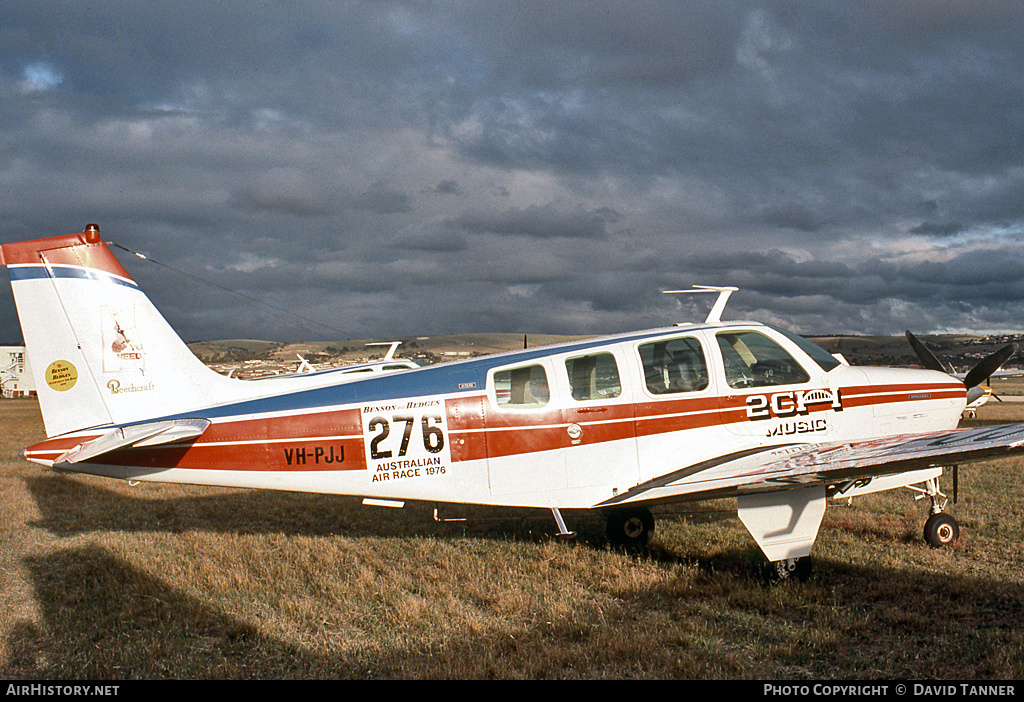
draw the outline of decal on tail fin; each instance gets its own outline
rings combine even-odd
[[[215,389],[231,382],[203,365],[171,328],[103,242],[97,225],[90,225],[81,233],[0,245],[0,264],[7,266],[28,355],[31,359],[47,435],[52,436],[95,426],[143,420],[212,404]]]

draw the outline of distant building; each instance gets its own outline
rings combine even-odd
[[[24,346],[0,346],[0,394],[5,398],[36,396],[36,388],[27,354]]]

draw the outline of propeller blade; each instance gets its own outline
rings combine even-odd
[[[964,383],[967,388],[971,388],[977,386],[1001,367],[1016,351],[1016,344],[1009,344],[985,358],[970,371],[964,379]]]
[[[926,345],[922,342],[907,329],[906,337],[911,346],[920,360],[923,367],[929,369],[951,374],[951,369],[947,368],[931,351]]]

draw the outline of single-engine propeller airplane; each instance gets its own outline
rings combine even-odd
[[[811,552],[828,499],[914,485],[932,501],[924,535],[935,546],[956,540],[959,526],[946,512],[938,478],[947,466],[1024,452],[1024,424],[957,430],[972,381],[989,376],[1006,359],[1000,353],[983,361],[966,382],[936,370],[854,367],[795,334],[758,323],[720,320],[732,288],[696,287],[691,291],[717,294],[706,321],[540,347],[432,366],[359,376],[326,370],[249,381],[224,377],[207,368],[191,353],[111,252],[94,224],[84,232],[0,246],[0,263],[8,268],[48,438],[24,450],[26,459],[57,469],[125,479],[355,495],[369,504],[397,506],[416,501],[549,509],[561,534],[568,535],[562,510],[592,510],[606,516],[609,541],[628,546],[646,545],[654,527],[651,507],[665,503],[735,497],[739,516],[778,577],[807,576]]]

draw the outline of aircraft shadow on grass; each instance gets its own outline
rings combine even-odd
[[[430,537],[537,543],[563,539],[544,510],[493,508],[458,505],[441,505],[435,514],[433,505],[412,503],[401,510],[367,507],[357,497],[196,487],[194,496],[172,497],[160,496],[167,486],[141,485],[138,498],[98,486],[89,478],[51,474],[26,480],[42,517],[30,524],[62,538],[103,530],[142,533],[174,533],[197,532],[264,535],[335,536],[347,538],[405,538]],[[762,557],[753,544],[722,548],[713,554],[705,546],[681,549],[661,539],[632,554],[663,563],[689,564],[706,573],[732,573],[745,578],[765,576]],[[565,516],[576,535],[568,542],[599,550],[610,547],[601,517],[585,511],[569,512]],[[660,517],[684,520],[683,529],[737,520],[734,511],[710,508],[719,503],[696,504],[693,510],[667,511]],[[893,546],[904,545],[914,529],[895,535],[885,524],[857,524],[861,537],[893,541]],[[833,528],[850,530],[841,522]]]
[[[113,680],[175,678],[252,678],[285,661],[294,671],[322,670],[325,663],[300,647],[289,645],[261,634],[255,626],[240,621],[170,587],[149,573],[143,572],[100,547],[91,545],[26,559],[41,617],[40,623],[21,622],[8,637],[8,662],[0,668],[0,677],[21,678]]]
[[[91,679],[95,680],[253,678],[353,678],[445,675],[454,660],[475,659],[485,648],[491,657],[521,657],[525,675],[530,676],[530,650],[543,649],[548,630],[539,624],[524,624],[532,631],[518,638],[467,631],[426,652],[413,645],[383,651],[373,646],[343,656],[312,650],[277,638],[207,602],[169,586],[165,581],[94,544],[27,558],[25,562],[40,615],[38,622],[21,621],[7,634],[7,659],[0,664],[0,677],[8,679]],[[904,641],[880,660],[870,659],[880,676],[927,677],[948,666],[971,677],[1013,676],[1021,673],[1001,654],[1020,641],[1017,623],[1024,612],[1019,594],[1010,586],[980,578],[943,575],[912,569],[885,573],[887,588],[869,587],[879,581],[879,570],[836,561],[829,564],[828,584],[808,585],[808,608],[837,597],[841,604],[829,611],[831,635],[840,641]],[[783,646],[785,660],[758,662],[759,666],[800,664],[813,674],[833,676],[855,673],[855,668],[837,669],[823,651],[804,645],[805,626],[815,626],[802,609],[758,611],[757,599],[740,596],[745,619],[761,618],[777,638],[794,637],[792,648]],[[605,660],[589,660],[579,652],[606,649],[608,622],[600,621],[565,645],[563,665],[587,665],[581,673],[593,675],[640,661],[649,663],[648,637],[631,652],[625,643]],[[694,579],[678,597],[721,610],[734,606],[722,600],[723,587],[752,587],[736,577]],[[728,644],[719,655],[701,647],[697,665],[729,665]],[[628,612],[652,607],[649,592],[622,595]],[[928,615],[931,611],[970,612],[970,624]],[[844,648],[845,666],[859,665]],[[666,630],[666,640],[677,644],[676,633]],[[928,601],[926,612],[919,607],[922,598]],[[343,573],[324,576],[345,578]]]
[[[138,498],[92,484],[89,479],[51,474],[26,480],[42,517],[31,524],[62,537],[100,530],[179,533],[190,531],[206,531],[218,533],[272,534],[319,536],[381,537],[450,536],[492,538],[551,539],[559,534],[547,510],[476,507],[467,505],[439,505],[436,516],[433,504],[411,503],[401,510],[363,505],[360,498],[333,495],[190,487],[197,495],[181,497],[161,497],[162,488],[141,484]],[[568,512],[567,517],[578,531],[578,541],[600,546],[608,542],[599,516]]]
[[[162,487],[141,485],[139,497],[133,497],[92,484],[88,477],[49,475],[26,480],[42,517],[30,524],[63,538],[102,530],[144,533],[182,533],[195,531],[230,534],[337,536],[349,538],[411,538],[420,537],[465,538],[503,542],[511,540],[536,543],[563,539],[545,510],[494,508],[446,504],[437,508],[426,504],[412,504],[401,510],[365,507],[357,497],[275,492],[253,490],[229,491],[214,488],[219,494],[184,497],[159,497]],[[664,563],[690,563],[707,572],[761,573],[762,559],[753,544],[709,556],[703,552],[681,555],[657,541],[634,554]],[[597,550],[610,547],[602,518],[584,511],[568,511],[565,519],[576,535],[568,542]],[[683,513],[692,524],[707,524],[736,518],[734,512],[711,510]]]

